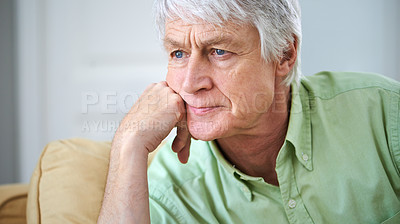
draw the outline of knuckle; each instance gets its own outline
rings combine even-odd
[[[172,98],[176,103],[181,104],[183,103],[183,101],[181,97],[177,94],[173,94],[172,97]]]
[[[156,83],[152,83],[148,85],[144,91],[144,93],[149,91],[155,87]]]
[[[167,87],[167,85],[165,81],[163,81],[161,82],[155,83],[155,87],[161,89],[165,89],[163,88]]]

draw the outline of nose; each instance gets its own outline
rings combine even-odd
[[[182,86],[184,91],[189,94],[193,94],[200,91],[205,90],[210,90],[213,84],[211,77],[212,68],[210,66],[208,59],[204,57],[200,54],[192,54],[189,59],[187,66],[187,71]]]

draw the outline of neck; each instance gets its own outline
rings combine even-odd
[[[237,135],[216,140],[224,157],[241,171],[251,176],[262,177],[266,182],[277,186],[279,185],[275,169],[276,165],[276,159],[285,139],[289,120],[290,94],[290,87],[282,87],[285,94],[276,94],[273,102],[269,110],[264,114],[263,114],[258,126],[254,128],[251,134]]]

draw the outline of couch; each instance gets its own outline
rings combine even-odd
[[[85,139],[68,139],[49,143],[44,149],[34,171],[29,184],[20,184],[0,185],[0,223],[14,224],[25,223],[96,223],[100,211],[107,175],[111,142],[98,142]],[[157,150],[150,154],[148,163],[149,165]]]

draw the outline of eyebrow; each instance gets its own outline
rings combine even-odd
[[[233,40],[232,38],[226,35],[221,35],[223,36],[216,36],[211,38],[205,39],[206,40],[202,41],[202,45],[210,46],[211,45],[230,44],[232,44]],[[164,40],[164,47],[176,47],[185,48],[185,44],[172,38],[166,37]],[[234,45],[236,45],[235,43]]]
[[[168,37],[166,37],[163,42],[164,46],[164,47],[168,48],[166,47],[184,47],[184,44],[178,41]]]

